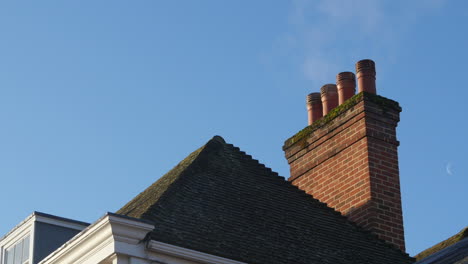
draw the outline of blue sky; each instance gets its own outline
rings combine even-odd
[[[354,70],[354,62],[369,57],[377,63],[377,94],[399,101],[403,109],[398,129],[400,168],[407,250],[412,255],[458,232],[468,224],[466,187],[468,183],[468,133],[466,100],[468,93],[466,86],[468,2],[462,0],[394,1],[357,0],[262,1],[3,1],[0,6],[0,164],[2,208],[0,234],[4,234],[33,211],[40,211],[91,223],[108,211],[115,211],[213,136],[220,135],[287,178],[289,170],[281,148],[285,140],[306,126],[305,96],[325,83],[334,82],[337,72]]]

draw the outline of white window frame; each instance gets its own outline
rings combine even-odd
[[[21,242],[25,243],[24,242],[26,237],[28,237],[29,242],[28,246],[28,258],[20,264],[27,264],[31,263],[32,244],[31,237],[31,233],[26,233],[21,237],[16,240],[10,245],[6,246],[2,248],[2,264],[6,263],[6,254],[7,250],[11,249]],[[23,251],[22,254],[24,254]]]

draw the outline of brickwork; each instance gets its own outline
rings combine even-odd
[[[390,108],[381,103],[388,99],[382,97],[378,100],[371,100],[378,96],[370,97],[362,96],[356,103],[343,110],[334,118],[313,130],[300,140],[290,144],[286,143],[284,150],[290,166],[291,175],[289,179],[292,183],[343,214],[364,228],[375,233],[381,238],[405,251],[401,205],[397,149],[399,143],[396,139],[396,127],[399,120],[399,109]]]

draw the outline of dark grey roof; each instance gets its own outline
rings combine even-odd
[[[415,256],[418,261],[417,264],[433,264],[440,263],[449,264],[468,263],[468,226],[461,231],[455,235],[427,249]]]
[[[449,264],[468,263],[468,239],[464,239],[462,240],[427,257],[415,263],[418,264],[440,264],[438,263]]]
[[[413,259],[404,253],[353,224],[340,214],[297,188],[231,144],[226,144],[221,137],[216,136],[205,145],[191,154],[174,168],[120,209],[117,213],[151,221],[156,225],[149,238],[156,240],[223,257],[250,263],[296,263],[380,263],[412,263]]]

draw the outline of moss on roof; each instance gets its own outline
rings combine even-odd
[[[193,152],[157,181],[152,184],[152,185],[142,192],[120,209],[115,213],[137,218],[142,218],[147,211],[155,204],[174,182],[180,177],[182,173],[198,156],[205,147],[203,146]]]
[[[380,106],[385,110],[391,109],[396,111],[401,112],[401,108],[398,102],[386,98],[378,95],[366,92],[362,92],[355,95],[346,101],[342,104],[330,111],[327,115],[320,119],[316,121],[312,124],[303,129],[293,136],[285,141],[283,148],[284,149],[288,148],[295,143],[300,141],[306,138],[310,134],[317,129],[323,126],[328,123],[360,102],[364,99],[375,103]]]
[[[421,252],[415,256],[414,256],[418,261],[423,259],[446,248],[468,237],[468,227],[465,227],[465,228],[455,235]]]

